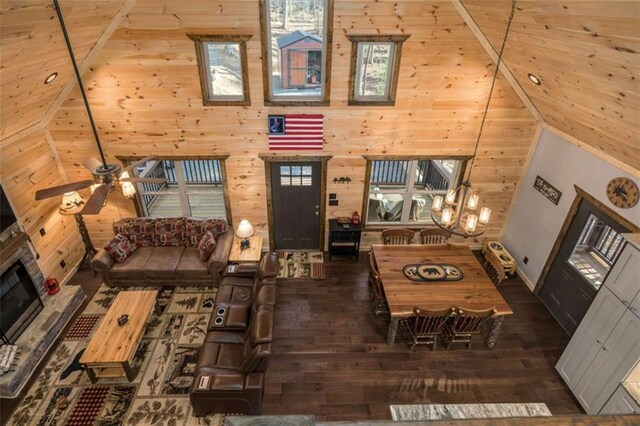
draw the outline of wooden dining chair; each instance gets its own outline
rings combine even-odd
[[[438,228],[428,228],[420,231],[419,235],[419,239],[421,244],[431,245],[436,244],[442,244],[447,242],[451,236],[451,233],[442,229]]]
[[[480,334],[481,328],[486,322],[497,314],[497,309],[494,307],[486,310],[473,310],[460,308],[456,308],[455,315],[448,320],[444,328],[444,336],[447,342],[446,345],[447,349],[455,342],[463,342],[467,344],[467,348],[471,349],[471,340],[474,335]]]
[[[435,311],[414,307],[412,316],[406,319],[401,320],[401,323],[407,331],[409,336],[407,343],[413,351],[417,344],[431,344],[434,351],[436,350],[437,337],[443,334],[444,327],[447,321],[455,313],[455,308],[453,307],[447,309]]]
[[[504,267],[499,259],[496,255],[489,251],[485,252],[485,259],[484,266],[487,273],[489,277],[498,288],[506,278],[506,273]]]
[[[389,229],[383,230],[381,234],[384,245],[408,245],[412,243],[414,235],[413,231],[406,229],[399,228],[397,229]]]
[[[374,257],[373,252],[369,252],[369,283],[374,304],[374,313],[377,315],[386,314],[390,313],[388,307],[382,286],[382,282],[380,276]]]

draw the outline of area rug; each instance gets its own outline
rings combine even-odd
[[[325,279],[325,271],[324,266],[323,253],[318,251],[278,251],[279,267],[278,278],[309,278],[318,280]]]
[[[217,290],[212,287],[165,287],[160,289],[157,305],[159,310],[150,316],[141,343],[137,349],[132,367],[137,373],[135,380],[131,383],[125,378],[102,378],[92,385],[78,360],[118,292],[125,289],[112,288],[102,285],[83,312],[76,320],[8,422],[9,425],[84,425],[88,426],[143,425],[157,425],[178,426],[205,425],[220,426],[224,422],[222,413],[200,418],[193,416],[188,394],[199,349],[204,339],[207,324],[212,311]],[[132,288],[127,290],[138,290],[144,288]]]

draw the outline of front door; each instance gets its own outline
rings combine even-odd
[[[540,298],[565,330],[572,336],[595,297],[611,266],[622,249],[623,241],[621,234],[629,231],[617,222],[584,199],[572,221],[540,291]]]
[[[303,249],[318,250],[320,246],[320,213],[321,191],[321,172],[322,164],[318,162],[271,162],[271,179],[273,218],[275,242],[275,249]]]

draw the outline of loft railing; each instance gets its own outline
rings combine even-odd
[[[377,160],[372,162],[371,179],[371,184],[375,186],[384,185],[395,185],[404,186],[407,180],[410,161],[386,160]],[[417,166],[417,178],[415,182],[417,186],[423,186],[426,190],[435,191],[440,191],[447,190],[452,177],[450,172],[436,162],[428,160],[419,160]]]

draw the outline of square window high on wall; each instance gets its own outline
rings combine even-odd
[[[207,106],[219,106],[230,105],[243,106],[250,105],[250,100],[247,65],[246,42],[252,36],[208,35],[189,34],[190,39],[194,40],[202,92],[203,104]]]
[[[329,105],[333,0],[260,0],[261,11],[264,87],[265,105]]]
[[[395,102],[399,73],[400,61],[403,42],[409,37],[408,35],[392,36],[359,36],[351,35],[347,37],[352,41],[351,66],[349,96],[349,105],[363,105],[394,106]]]
[[[367,159],[368,186],[365,191],[365,225],[409,225],[413,226],[428,225],[432,223],[431,210],[433,199],[436,195],[446,195],[448,190],[456,188],[459,184],[465,164],[465,160],[452,158],[446,159],[415,158],[399,159],[371,159]]]

